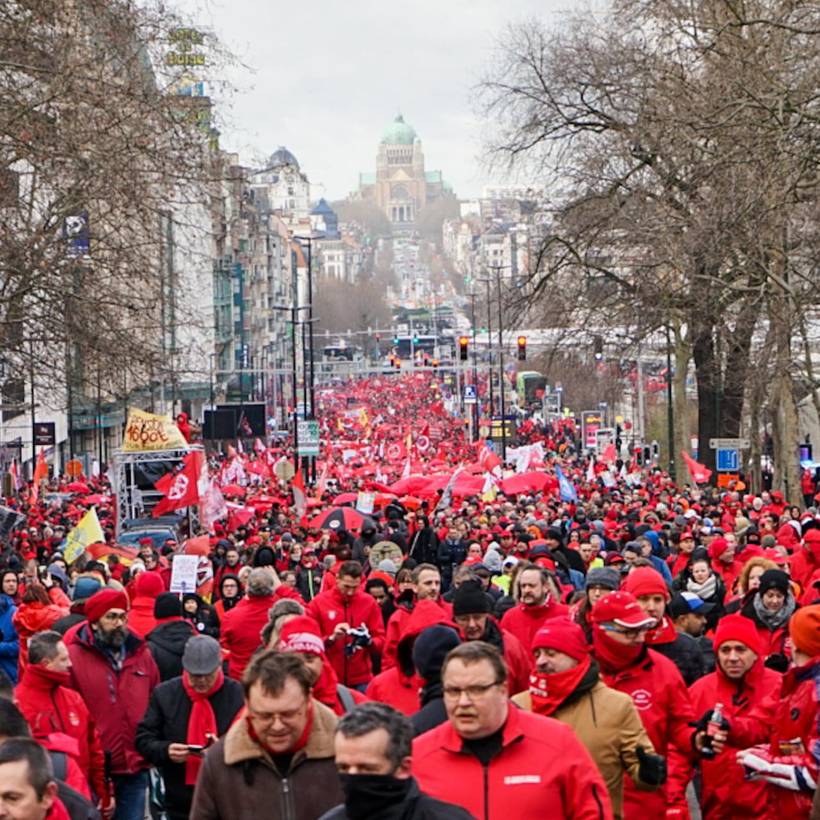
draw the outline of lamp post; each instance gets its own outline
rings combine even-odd
[[[504,360],[503,319],[503,308],[501,284],[501,272],[504,268],[511,267],[506,265],[488,266],[495,272],[497,289],[498,307],[498,331],[499,349],[500,381],[499,385],[500,395],[501,426],[502,436],[502,462],[506,462],[506,408]]]
[[[667,322],[665,329],[666,335],[666,358],[667,374],[666,381],[667,403],[667,428],[669,445],[668,466],[669,475],[674,483],[677,480],[676,471],[675,454],[674,433],[674,415],[672,381],[671,348],[670,327]]]

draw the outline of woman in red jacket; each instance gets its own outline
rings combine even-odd
[[[48,589],[43,585],[36,582],[28,586],[23,596],[22,603],[13,617],[13,622],[18,635],[19,643],[19,658],[18,667],[21,676],[28,662],[28,641],[35,633],[50,629],[55,622],[69,614],[69,607],[70,603],[64,594],[55,584]]]

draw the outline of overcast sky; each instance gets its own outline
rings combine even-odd
[[[399,111],[416,130],[423,143],[427,170],[440,169],[461,198],[477,195],[489,180],[480,163],[481,126],[472,108],[471,91],[484,69],[496,38],[507,23],[540,14],[556,21],[572,0],[314,0],[307,2],[275,0],[169,0],[192,15],[197,24],[213,29],[250,70],[232,71],[228,78],[238,87],[227,113],[231,123],[223,132],[223,147],[239,153],[243,162],[250,164],[255,157],[270,155],[280,144],[291,149],[310,178],[315,197],[342,198],[357,187],[358,172],[375,170],[375,154],[383,130]]]

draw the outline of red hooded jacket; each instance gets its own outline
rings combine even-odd
[[[161,576],[158,572],[147,571],[139,573],[134,584],[134,594],[128,614],[128,628],[140,638],[144,638],[156,625],[156,620],[154,616],[154,605],[157,597],[165,591],[165,585]]]
[[[398,641],[397,652],[398,663],[376,676],[370,681],[366,693],[369,699],[386,703],[407,715],[412,715],[421,708],[419,694],[422,683],[415,671],[412,661],[412,648],[416,638],[423,630],[431,626],[442,624],[456,628],[442,608],[433,600],[420,600],[411,612],[407,612],[403,622],[403,633]]]
[[[61,590],[54,587],[49,592],[50,604],[43,604],[38,601],[23,603],[19,606],[12,619],[13,624],[18,634],[19,648],[18,666],[21,676],[28,662],[28,641],[35,633],[50,629],[55,622],[69,614],[70,603]],[[53,590],[60,595],[52,594]]]
[[[696,718],[700,717],[720,702],[723,706],[723,713],[730,725],[729,741],[724,752],[712,759],[701,758],[702,784],[702,806],[705,816],[713,820],[734,820],[739,817],[755,820],[768,820],[769,815],[766,806],[766,783],[745,779],[743,768],[735,759],[738,751],[768,740],[782,679],[780,674],[763,666],[763,659],[759,657],[755,664],[739,682],[726,677],[720,668],[695,682],[689,689]],[[670,772],[672,776],[667,789],[673,804],[682,796],[693,771],[690,761],[673,746],[670,750]]]
[[[38,665],[28,665],[22,679],[14,691],[14,699],[30,727],[34,738],[41,739],[59,732],[77,740],[77,761],[86,778],[85,787],[79,790],[86,796],[90,796],[89,783],[93,786],[95,794],[102,796],[107,794],[104,754],[98,733],[80,694],[70,688],[71,678],[70,673],[56,673]]]
[[[132,774],[148,768],[148,764],[137,752],[135,746],[136,728],[146,711],[151,693],[160,682],[160,675],[147,644],[129,632],[124,645],[125,656],[120,669],[116,669],[110,657],[97,646],[90,626],[85,622],[72,637],[65,636],[72,663],[71,676],[73,687],[79,692],[88,708],[96,717],[103,748],[111,754],[112,774]]]
[[[253,654],[261,643],[261,632],[268,621],[268,613],[274,602],[274,595],[245,597],[232,609],[225,614],[220,627],[220,643],[224,651],[228,652],[228,675],[236,680],[240,679]]]
[[[336,587],[317,595],[308,605],[306,612],[318,622],[327,648],[327,655],[341,683],[351,687],[367,683],[373,678],[371,656],[379,654],[383,647],[385,631],[381,610],[372,596],[360,590],[350,597],[342,595]],[[346,622],[352,629],[365,623],[373,640],[367,649],[359,649],[352,654],[345,652],[346,645],[351,643],[351,639],[329,641],[337,625]]]
[[[522,602],[505,612],[501,620],[501,627],[516,636],[528,654],[531,649],[532,641],[536,633],[546,620],[552,618],[569,614],[569,608],[565,605],[555,601],[550,597],[546,604],[538,606],[526,606]]]
[[[487,820],[550,818],[571,818],[575,820],[602,820],[613,817],[608,791],[594,762],[571,728],[551,718],[544,717],[510,706],[502,734],[502,749],[485,768],[474,754],[462,752],[463,742],[448,720],[418,737],[413,742],[413,772],[422,791],[434,797],[463,807],[475,817]]]
[[[789,560],[791,578],[800,585],[804,591],[807,587],[813,574],[820,569],[820,530],[813,528],[806,533],[804,540],[803,547],[796,550]]]

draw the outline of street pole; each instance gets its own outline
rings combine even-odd
[[[292,386],[293,416],[293,431],[294,465],[297,470],[301,468],[298,452],[298,415],[297,411],[298,395],[297,362],[296,348],[297,316],[298,307],[294,304],[292,308],[292,317],[291,321],[292,337],[291,353],[292,355]]]
[[[496,276],[498,303],[498,321],[499,327],[498,331],[499,347],[500,381],[499,387],[501,396],[500,400],[501,416],[502,446],[502,462],[506,463],[506,420],[505,415],[506,411],[505,400],[504,350],[503,333],[503,311],[501,285],[501,271],[503,266],[493,266]]]
[[[477,358],[476,325],[476,294],[474,289],[470,292],[471,302],[472,345],[473,380],[473,384],[476,394],[476,401],[471,410],[473,422],[472,427],[472,441],[478,440],[479,411],[478,394],[477,371],[478,367]]]
[[[487,291],[487,312],[488,334],[488,369],[489,391],[490,413],[490,425],[492,429],[492,421],[495,411],[493,380],[493,357],[492,334],[491,311],[492,305],[490,285],[490,277],[484,279]]]
[[[665,328],[666,334],[666,354],[667,376],[666,382],[667,402],[667,421],[668,445],[669,449],[668,458],[668,471],[673,483],[676,479],[675,446],[674,439],[674,417],[671,360],[671,350],[670,327],[668,323]]]

